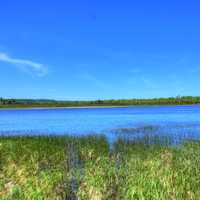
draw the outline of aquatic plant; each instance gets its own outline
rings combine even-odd
[[[179,146],[162,145],[157,143],[152,145],[141,141],[128,141],[120,139],[113,144],[111,149],[105,137],[101,136],[73,137],[66,136],[60,137],[51,136],[47,137],[38,136],[36,137],[0,137],[0,200],[15,199],[63,199],[98,200],[117,199],[121,200],[140,199],[200,199],[200,142],[194,141],[187,142]]]

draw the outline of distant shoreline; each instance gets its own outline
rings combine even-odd
[[[37,109],[35,110],[40,109],[42,110],[45,109],[43,110],[48,109],[78,109],[87,108],[85,109],[90,108],[125,108],[133,106],[131,105],[129,106],[72,106],[66,107],[68,106],[64,107],[7,107],[3,108],[3,107],[1,108],[0,106],[0,110],[12,110],[12,109],[14,110],[21,109],[19,110],[24,109],[33,109],[33,110]]]
[[[54,106],[56,107],[3,107],[5,108],[1,107],[0,106],[0,110],[39,110],[56,109],[88,109],[92,108],[90,109],[101,108],[122,108],[135,107],[139,107],[143,106],[147,107],[160,106],[194,106],[192,105],[200,106],[200,104],[162,104],[158,105],[160,104],[156,104],[154,105],[126,105],[122,106],[124,105],[112,106],[102,106],[104,105],[100,106],[68,106],[64,107],[66,106],[61,107],[57,106],[59,107]]]
[[[42,99],[11,99],[1,98],[0,96],[0,109],[70,109],[75,108],[73,109],[86,108],[117,108],[121,107],[140,106],[167,106],[188,105],[200,105],[200,96],[179,96],[175,97],[162,98],[142,99],[112,99],[100,100],[102,99],[96,100],[64,100]]]

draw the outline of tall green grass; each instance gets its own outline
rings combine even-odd
[[[188,142],[178,147],[164,146],[158,144],[150,145],[141,142],[126,142],[122,140],[117,141],[110,147],[108,142],[103,136],[71,137],[39,137],[4,137],[0,138],[0,200],[15,199],[30,199],[39,200],[47,199],[51,200],[64,199],[97,200],[116,200],[145,199],[149,200],[172,199],[200,199],[200,142]]]

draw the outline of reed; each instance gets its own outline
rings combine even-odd
[[[120,139],[114,143],[111,148],[104,136],[69,137],[69,136],[56,137],[52,136],[42,136],[32,137],[0,137],[0,200],[15,199],[63,199],[98,200],[117,199],[121,200],[140,199],[200,199],[200,142],[195,141],[191,141],[178,146],[172,146],[155,143],[142,142],[132,141],[132,142]]]

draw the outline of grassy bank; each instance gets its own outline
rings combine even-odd
[[[200,199],[200,142],[190,142],[178,147],[171,147],[156,145],[147,145],[130,142],[118,141],[110,148],[105,138],[101,137],[88,136],[80,138],[66,137],[8,137],[0,138],[0,200],[11,199],[63,199],[98,200],[112,200],[117,199],[121,200],[140,199],[150,199],[154,200],[159,199]]]

